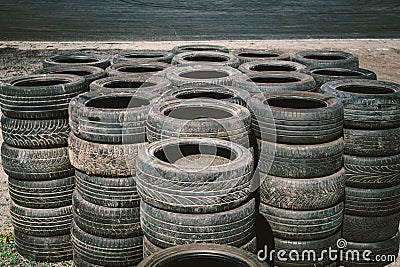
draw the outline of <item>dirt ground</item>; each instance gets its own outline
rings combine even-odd
[[[352,53],[359,57],[360,63],[360,67],[374,71],[377,75],[379,80],[395,82],[400,83],[400,39],[398,40],[293,40],[287,41],[283,40],[269,41],[217,41],[212,43],[224,45],[232,49],[246,48],[265,49],[284,51],[292,53],[301,50],[340,50]],[[42,60],[47,57],[61,53],[89,53],[108,56],[110,57],[119,52],[134,49],[153,49],[170,50],[177,44],[182,45],[186,42],[146,42],[124,43],[56,43],[12,42],[0,43],[0,79],[13,76],[28,74],[40,68]],[[0,169],[0,233],[12,230],[12,226],[9,217],[9,196],[7,186],[7,177],[2,169]],[[390,267],[400,266],[400,259]],[[65,264],[60,265],[56,264],[47,266],[65,266]],[[2,142],[1,133],[0,134],[0,143]]]

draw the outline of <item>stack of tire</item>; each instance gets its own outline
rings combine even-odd
[[[373,260],[362,259],[358,262],[348,259],[341,263],[346,266],[384,266],[395,259],[384,256],[391,255],[397,255],[399,248],[399,235],[398,231],[400,215],[400,98],[400,85],[393,83],[379,81],[353,80],[334,81],[325,84],[320,88],[324,94],[336,97],[342,100],[345,114],[344,133],[345,149],[344,164],[346,171],[346,183],[345,212],[343,230],[343,238],[347,240],[346,250],[369,250],[373,252],[368,257]],[[380,262],[375,261],[376,255],[380,255]]]
[[[72,238],[75,266],[133,266],[142,260],[143,248],[143,241],[139,215],[139,206],[140,198],[136,190],[135,169],[128,167],[135,162],[138,150],[146,145],[146,118],[153,101],[157,101],[154,94],[139,93],[131,90],[102,89],[82,94],[71,100],[70,111],[70,117],[71,133],[69,139],[69,153],[72,165],[76,168],[76,189],[73,195],[73,211]]]
[[[284,250],[287,256],[291,250],[296,250],[301,256],[304,251],[313,250],[323,259],[300,258],[296,261],[286,256],[287,262],[279,257],[275,258],[275,266],[337,266],[325,255],[321,254],[322,250],[336,247],[336,242],[341,236],[345,174],[343,168],[343,140],[342,136],[343,124],[343,106],[339,100],[321,94],[306,92],[277,92],[256,95],[248,103],[254,115],[253,122],[253,128],[259,144],[259,155],[258,170],[260,174],[260,212],[267,220],[271,226],[275,241],[275,251]]]
[[[9,177],[8,183],[11,200],[11,220],[14,227],[15,244],[18,252],[25,257],[39,261],[59,261],[72,259],[72,250],[70,234],[70,227],[72,219],[71,198],[75,183],[74,170],[69,161],[67,142],[70,129],[68,122],[68,105],[71,98],[82,93],[86,90],[86,82],[84,78],[75,75],[57,74],[33,75],[10,78],[1,83],[2,130],[4,141],[2,148],[2,157],[3,169]]]

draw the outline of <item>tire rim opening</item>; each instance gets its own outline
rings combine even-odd
[[[80,57],[76,56],[78,57],[70,57],[60,58],[54,59],[54,62],[63,63],[93,63],[98,61],[98,60],[94,58],[84,57]]]
[[[127,54],[123,55],[123,57],[130,58],[153,58],[162,57],[165,55],[159,54]]]
[[[194,51],[220,51],[220,49],[216,47],[185,47],[180,49],[183,51],[189,51],[187,52]]]
[[[91,75],[92,73],[88,71],[81,71],[75,70],[77,71],[70,70],[72,71],[65,70],[67,71],[55,71],[50,73],[55,74],[67,74],[80,76],[84,76]]]
[[[292,77],[253,77],[249,79],[255,83],[262,84],[266,84],[285,83],[292,83],[301,81],[300,79]]]
[[[257,58],[272,58],[277,57],[280,55],[276,53],[266,52],[243,52],[238,54],[240,57]]]
[[[303,57],[307,59],[320,60],[342,60],[347,58],[345,56],[337,55],[324,55],[320,54],[322,55],[307,55]]]
[[[92,99],[88,101],[85,105],[87,107],[99,108],[108,109],[116,109],[137,108],[143,106],[149,105],[149,101],[144,99],[137,98],[128,96],[112,96],[108,97],[104,97]]]
[[[389,88],[376,86],[360,85],[345,85],[347,86],[343,86],[337,87],[337,90],[351,93],[362,94],[388,94],[396,92],[394,90]]]
[[[325,102],[313,99],[304,99],[292,98],[288,97],[290,98],[278,98],[266,99],[264,103],[271,106],[280,108],[297,109],[310,109],[323,108],[328,106]]]
[[[66,84],[70,82],[66,80],[46,80],[36,79],[34,80],[27,80],[17,81],[13,83],[14,86],[27,87],[33,87],[48,86],[52,86]]]
[[[182,73],[178,76],[185,78],[194,79],[214,79],[228,77],[229,75],[228,73],[220,71],[192,71],[188,72]]]
[[[123,67],[117,68],[117,71],[123,72],[136,73],[154,72],[158,72],[163,70],[165,68],[154,66],[147,66],[139,67],[129,66],[127,67]]]
[[[182,58],[187,61],[198,62],[224,62],[228,61],[228,59],[224,57],[218,56],[202,56],[198,55],[200,56],[187,56]]]
[[[291,66],[283,66],[265,65],[257,65],[252,67],[249,69],[253,71],[266,72],[282,71],[287,72],[292,71],[296,71],[296,68]]]
[[[327,69],[325,70],[324,69],[320,70],[312,71],[313,74],[328,76],[337,76],[341,77],[358,76],[362,76],[363,74],[354,70],[350,70],[345,69],[341,70],[331,70]]]
[[[113,81],[104,84],[103,87],[108,88],[138,88],[154,86],[156,84],[148,82],[130,81]]]
[[[214,253],[189,253],[191,254],[173,256],[169,259],[166,259],[157,264],[157,267],[176,267],[199,266],[204,266],[233,267],[251,267],[250,265],[243,261],[239,259],[225,255],[222,255]]]
[[[189,93],[183,92],[181,93],[176,95],[176,98],[181,99],[185,99],[204,98],[209,98],[213,99],[222,100],[229,99],[234,97],[234,95],[226,93],[212,92],[195,92]]]
[[[179,119],[187,120],[210,119],[223,119],[227,118],[232,117],[232,114],[228,112],[221,109],[209,107],[195,107],[179,106],[165,111],[164,110],[164,115],[174,118]]]

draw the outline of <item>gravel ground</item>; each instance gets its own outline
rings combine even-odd
[[[320,49],[341,50],[350,52],[358,56],[360,60],[360,67],[368,69],[377,73],[379,80],[395,82],[400,83],[400,40],[294,40],[290,41],[229,41],[213,42],[220,44],[236,49],[243,47],[258,49],[276,49],[293,53],[299,49]],[[27,74],[41,68],[41,61],[45,58],[54,54],[71,52],[90,53],[101,55],[111,56],[121,51],[132,49],[160,49],[169,50],[178,42],[160,42],[114,43],[36,43],[10,42],[8,43],[0,43],[0,78]],[[7,186],[7,177],[1,167],[0,174],[0,233],[13,230],[9,217],[9,196]],[[71,263],[66,263],[45,265],[54,267],[59,266],[67,266]],[[400,259],[398,259],[391,267],[396,267],[400,266]],[[2,141],[1,132],[0,134],[0,144]]]

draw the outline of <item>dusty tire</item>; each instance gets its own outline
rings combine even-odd
[[[18,252],[24,257],[28,259],[37,261],[42,262],[54,262],[67,261],[72,259],[72,251],[71,238],[70,234],[58,236],[46,237],[39,237],[35,236],[27,235],[18,231],[14,231],[15,245]]]
[[[290,59],[290,55],[286,53],[276,51],[264,50],[246,49],[242,49],[234,52],[233,54],[239,59],[241,64],[248,62],[264,60],[279,60],[283,61],[285,60],[289,61]]]
[[[134,50],[132,51],[128,51],[125,53],[117,54],[113,59],[113,63],[116,64],[126,62],[161,62],[170,63],[174,55],[170,52],[159,50]]]
[[[69,177],[74,175],[74,169],[69,160],[68,153],[68,148],[66,147],[43,149],[22,149],[9,146],[3,142],[1,152],[3,168],[6,174],[16,179],[23,180],[37,181],[52,180],[60,178]]]
[[[87,201],[97,205],[112,208],[130,208],[139,206],[140,200],[136,187],[135,177],[110,177],[87,175],[77,170],[76,173],[76,191]]]
[[[203,51],[218,52],[229,53],[229,49],[227,47],[218,45],[197,44],[196,44],[194,45],[187,45],[177,46],[172,49],[172,53],[176,55],[177,54],[184,53],[184,52]]]
[[[129,266],[134,266],[142,260],[143,248],[143,240],[142,236],[137,237],[116,239],[99,237],[87,233],[82,230],[73,222],[72,224],[71,237],[75,255],[92,264],[103,265],[112,267]]]
[[[15,77],[3,81],[0,87],[1,99],[1,107],[4,115],[11,118],[26,119],[41,119],[64,118],[68,118],[68,109],[69,101],[75,96],[86,90],[86,82],[84,78],[75,75],[57,74],[49,75],[32,75]]]
[[[342,137],[343,133],[343,107],[338,99],[320,94],[307,92],[278,92],[276,93],[267,93],[255,95],[248,102],[248,106],[252,112],[252,127],[256,137],[259,139],[267,141],[288,144],[314,144],[331,142]]]
[[[77,192],[75,192],[72,197],[74,221],[79,228],[88,233],[94,235],[109,238],[128,238],[143,235],[140,226],[139,207],[127,208],[113,208],[105,207],[93,204],[83,199],[81,195]]]
[[[118,144],[137,143],[142,143],[146,141],[146,118],[152,104],[154,102],[153,95],[144,93],[137,93],[126,90],[120,90],[106,89],[88,92],[80,95],[72,99],[69,110],[71,130],[76,136],[85,140],[100,143],[114,143]]]
[[[311,145],[296,145],[278,144],[260,140],[258,141],[260,153],[258,167],[261,172],[268,173],[269,175],[290,178],[304,179],[321,177],[331,175],[335,173],[341,169],[343,165],[343,140],[341,137],[340,139],[327,143]]]
[[[291,72],[271,72],[265,73],[252,73],[238,77],[234,79],[232,84],[233,86],[249,92],[250,94],[254,94],[267,92],[267,93],[283,91],[314,91],[316,87],[316,83],[312,76],[303,73]]]
[[[385,188],[395,186],[400,184],[400,154],[384,157],[374,157],[370,156],[364,157],[344,155],[344,167],[346,171],[346,185],[350,187],[371,189],[376,188]]]
[[[350,155],[365,157],[384,157],[393,155],[400,154],[400,127],[398,128],[379,130],[366,130],[344,129],[345,154]]]
[[[340,51],[302,51],[304,52],[299,52],[293,55],[292,61],[298,62],[305,65],[310,68],[325,67],[334,67],[353,68],[357,68],[359,65],[359,61],[357,57],[349,53],[344,52]]]
[[[232,54],[228,53],[221,52],[199,51],[193,51],[191,52],[187,52],[176,55],[174,57],[171,64],[177,66],[184,66],[189,65],[204,64],[218,66],[226,66],[236,68],[241,64],[238,58]]]
[[[354,129],[386,129],[400,127],[400,85],[394,83],[370,80],[356,80],[331,81],[321,86],[320,92],[338,98],[343,102],[345,117],[344,127]]]
[[[70,129],[68,122],[68,119],[32,120],[14,119],[3,115],[1,119],[3,139],[5,143],[13,147],[26,148],[32,148],[36,149],[41,148],[50,148],[54,147],[67,146],[67,142]]]
[[[316,240],[326,238],[333,235],[341,230],[342,224],[344,203],[342,202],[335,206],[320,210],[304,211],[296,211],[277,208],[260,203],[260,213],[264,216],[271,226],[274,236],[274,237],[289,240],[297,240],[301,241],[310,240]]]
[[[298,72],[306,69],[306,66],[302,64],[295,62],[279,60],[255,60],[257,61],[253,61],[247,62],[239,66],[237,69],[246,74],[249,73],[249,74],[269,72]]]
[[[75,180],[74,176],[47,181],[28,181],[20,180],[9,177],[8,183],[11,200],[18,205],[29,208],[34,208],[38,209],[45,208],[56,208],[71,205],[71,200],[75,185]]]
[[[195,139],[169,139],[153,143],[139,151],[136,163],[137,179],[137,189],[144,202],[162,209],[179,212],[201,213],[220,212],[237,207],[248,201],[250,197],[250,191],[253,166],[252,154],[249,150],[242,146],[219,139],[199,138]],[[183,161],[202,154],[201,164],[193,160]],[[212,156],[212,162],[206,162]]]
[[[43,66],[44,68],[56,66],[64,66],[68,65],[81,66],[92,66],[99,67],[103,69],[107,68],[110,64],[110,60],[109,59],[104,57],[86,54],[67,54],[65,55],[56,55],[48,58],[43,61]]]
[[[332,175],[318,178],[302,179],[283,178],[260,173],[262,183],[260,188],[261,202],[271,206],[285,209],[300,210],[316,210],[331,207],[344,200],[344,191],[345,179],[344,168],[338,172]]]
[[[173,85],[177,86],[188,85],[200,85],[205,84],[229,86],[232,85],[232,81],[239,75],[244,75],[241,72],[233,68],[224,66],[213,66],[202,64],[203,65],[198,65],[180,66],[171,68],[164,73],[165,77],[171,81]]]
[[[170,64],[159,62],[147,62],[125,62],[112,65],[106,69],[107,76],[112,76],[129,75],[140,78],[147,79],[171,66]]]
[[[75,168],[89,175],[93,175],[117,177],[123,177],[135,175],[135,169],[128,166],[127,161],[135,161],[139,149],[143,147],[147,143],[129,144],[103,144],[86,141],[77,137],[71,133],[69,140],[69,155],[71,163]]]

